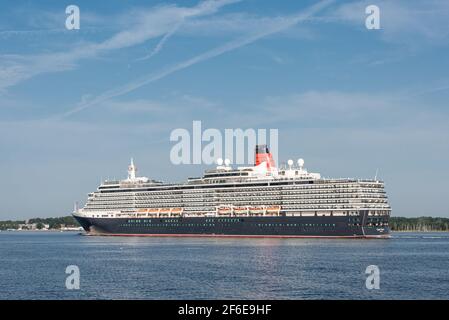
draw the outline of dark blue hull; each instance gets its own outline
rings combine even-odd
[[[389,238],[388,217],[364,218],[362,213],[361,216],[316,216],[304,217],[298,216],[250,217],[183,217],[161,218],[95,218],[74,216],[89,235],[155,236],[230,236],[261,237],[337,237],[360,238],[366,237]]]

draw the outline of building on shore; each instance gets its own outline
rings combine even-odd
[[[50,227],[49,224],[30,223],[29,223],[24,223],[26,224],[19,224],[18,226],[18,230],[49,230]],[[39,227],[40,225],[40,229]]]

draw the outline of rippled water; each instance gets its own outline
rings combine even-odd
[[[88,237],[73,233],[41,232],[0,232],[0,299],[271,299],[449,299],[449,233],[394,233],[392,239],[386,240],[255,239],[191,238],[154,238]],[[377,265],[380,269],[380,290],[367,290],[365,286],[365,270],[368,265]],[[81,274],[79,290],[67,290],[65,286],[66,277],[65,270],[68,265],[78,265]]]

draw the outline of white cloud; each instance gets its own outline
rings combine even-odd
[[[394,103],[392,97],[362,93],[348,93],[336,91],[327,91],[323,92],[315,91],[309,91],[300,94],[296,94],[285,97],[268,97],[266,100],[267,107],[265,107],[265,111],[278,115],[280,119],[291,116],[303,117],[312,120],[318,120],[331,119],[340,116],[350,120],[362,116],[371,116],[376,113],[386,113],[394,107]]]
[[[253,32],[250,34],[205,52],[194,57],[178,63],[159,72],[149,74],[135,81],[102,93],[88,102],[82,102],[72,109],[62,115],[62,117],[68,117],[85,109],[103,102],[115,97],[118,97],[133,91],[143,86],[166,77],[171,74],[184,69],[201,62],[221,55],[252,43],[263,38],[280,32],[298,24],[298,23],[307,19],[332,3],[332,0],[323,0],[300,13],[282,19],[275,25],[270,25]]]
[[[179,30],[179,34],[190,36],[202,36],[206,37],[227,36],[232,36],[239,35],[253,31],[269,28],[274,28],[285,21],[286,16],[263,16],[241,12],[236,13],[229,13],[218,16],[208,17],[204,17],[197,19],[187,21],[183,24],[183,28]],[[303,24],[298,28],[292,28],[284,30],[280,33],[290,37],[311,39],[313,35],[310,29],[306,29]],[[308,18],[304,21],[311,19],[312,18]]]
[[[229,113],[226,118],[220,118],[220,122],[224,122],[231,125],[240,122],[241,117],[245,118],[246,127],[257,128],[261,127],[272,128],[314,128],[326,130],[330,128],[343,128],[348,131],[352,128],[363,128],[381,130],[388,128],[409,128],[415,126],[424,130],[432,129],[438,127],[443,131],[447,126],[448,116],[443,109],[428,104],[424,99],[420,99],[416,96],[412,96],[407,92],[401,94],[393,93],[337,91],[312,91],[302,92],[279,96],[268,96],[259,101],[255,101],[242,105],[238,114]]]
[[[177,122],[184,120],[183,114],[197,112],[205,112],[215,113],[220,110],[220,105],[217,103],[206,98],[185,93],[183,94],[174,94],[159,100],[140,99],[134,100],[124,100],[112,99],[99,104],[98,108],[109,111],[106,112],[111,116],[117,117],[117,115],[152,115],[153,117],[158,116],[157,122],[160,123],[162,122],[168,125],[172,125]]]
[[[7,55],[0,55],[0,91],[44,72],[54,72],[70,70],[74,67],[75,60],[73,57],[74,53],[49,54],[45,54],[33,56]],[[81,51],[78,56],[78,57],[82,55]]]
[[[89,43],[77,46],[68,51],[61,52],[31,55],[5,55],[1,56],[0,67],[0,92],[23,81],[43,73],[65,71],[74,68],[81,59],[92,58],[110,51],[129,47],[137,45],[172,32],[174,26],[178,24],[183,20],[191,17],[207,15],[216,13],[221,7],[236,2],[240,0],[209,0],[201,2],[196,6],[191,8],[173,6],[161,6],[149,9],[142,9],[137,11],[132,15],[133,19],[126,22],[132,25],[125,30],[119,32],[103,42],[97,43]]]

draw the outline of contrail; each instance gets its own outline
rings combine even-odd
[[[182,25],[183,21],[179,22],[181,23],[176,24],[174,28],[164,35],[161,40],[157,43],[156,47],[152,50],[152,52],[146,56],[143,57],[136,60],[137,61],[141,61],[149,59],[158,53],[163,47],[165,43],[179,28]]]
[[[157,44],[150,54],[136,60],[137,61],[141,61],[149,59],[158,53],[162,49],[165,44],[177,31],[187,18],[204,15],[206,13],[207,15],[208,11],[203,12],[201,10],[197,12],[182,18],[169,32],[167,32]],[[222,6],[234,3],[242,0],[226,0],[221,2],[217,1],[206,1],[197,7],[205,6],[205,7],[209,6],[212,8],[216,5]]]
[[[221,46],[205,52],[199,55],[179,63],[159,72],[153,73],[123,86],[106,91],[90,101],[80,103],[74,108],[62,114],[58,117],[64,118],[79,112],[87,108],[113,98],[126,94],[152,82],[156,81],[176,72],[184,69],[201,62],[223,54],[254,42],[265,37],[279,32],[295,25],[309,18],[313,15],[331,4],[335,0],[323,0],[300,13],[294,16],[286,18],[285,21],[274,27],[260,32],[243,39],[238,39],[227,43]]]

